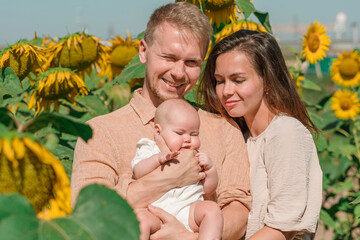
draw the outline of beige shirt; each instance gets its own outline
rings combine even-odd
[[[86,143],[79,138],[75,147],[73,167],[71,180],[72,200],[72,206],[74,206],[78,193],[84,186],[95,183],[102,184],[116,190],[125,200],[128,187],[132,181],[131,160],[135,155],[137,142],[144,137],[154,139],[154,116],[156,108],[140,95],[141,89],[135,91],[129,104],[111,113],[97,117],[87,122],[93,128],[93,137]],[[250,208],[251,200],[249,189],[249,165],[246,147],[242,134],[235,123],[231,123],[216,115],[199,110],[199,114],[201,123],[200,130],[201,151],[207,153],[216,166],[219,178],[218,188],[211,199],[217,202],[221,207],[233,201],[238,201]]]
[[[249,215],[246,240],[265,225],[270,227],[284,231],[292,231],[315,232],[322,202],[322,172],[320,168],[317,152],[312,136],[304,125],[294,118],[282,115],[276,115],[263,133],[256,137],[250,137],[247,141],[247,146],[250,164],[251,193],[253,197],[252,209]],[[303,239],[301,236],[295,239]]]

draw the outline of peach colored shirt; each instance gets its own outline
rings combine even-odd
[[[86,144],[80,137],[75,146],[73,168],[71,180],[72,200],[72,206],[74,206],[79,192],[84,186],[95,183],[103,184],[115,190],[125,199],[129,183],[133,182],[131,167],[131,161],[136,151],[136,143],[143,137],[153,139],[154,133],[154,117],[156,108],[141,95],[141,88],[135,92],[129,104],[111,113],[93,118],[87,123],[93,128],[93,137]],[[201,123],[200,130],[201,151],[207,153],[215,164],[218,172],[219,180],[218,187],[211,199],[217,202],[221,207],[233,201],[239,201],[250,209],[251,204],[249,176],[249,164],[246,146],[241,132],[234,122],[230,124],[226,119],[199,109],[199,114]]]

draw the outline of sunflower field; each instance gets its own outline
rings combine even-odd
[[[80,192],[76,206],[72,209],[70,205],[70,181],[74,148],[78,136],[86,141],[92,137],[92,130],[85,122],[96,116],[111,112],[127,104],[134,90],[142,86],[145,70],[138,57],[139,40],[143,38],[143,32],[134,37],[117,35],[105,41],[84,32],[76,32],[63,37],[35,37],[31,40],[22,39],[0,51],[0,239],[25,239],[29,240],[46,239],[58,240],[67,239],[139,239],[138,221],[130,206],[114,191],[100,185],[90,185]],[[316,21],[309,25],[300,50],[288,48],[292,53],[297,63],[287,66],[314,123],[321,131],[318,136],[314,136],[323,173],[323,203],[316,239],[360,239],[360,195],[359,186],[360,172],[360,105],[359,101],[360,65],[360,50],[343,51],[336,56],[326,56],[331,42],[324,26]],[[214,32],[209,49],[217,42],[235,31],[246,29],[272,33],[268,12],[258,11],[250,0],[184,0],[198,6],[207,16],[212,24]],[[316,68],[324,58],[331,59],[330,74],[315,75],[310,68],[306,70],[302,67],[306,62]],[[194,103],[196,87],[185,96],[188,101]]]

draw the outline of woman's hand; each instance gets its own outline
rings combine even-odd
[[[182,223],[177,220],[174,216],[159,208],[158,208],[151,205],[147,207],[149,211],[156,216],[159,217],[163,224],[163,225],[160,230],[157,231],[150,236],[150,240],[160,240],[164,239],[169,240],[190,239],[189,240],[198,238],[198,234],[188,231]]]

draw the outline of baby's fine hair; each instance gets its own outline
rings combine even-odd
[[[157,108],[155,114],[155,118],[154,120],[155,124],[159,123],[168,116],[175,113],[176,112],[181,112],[182,114],[186,114],[191,113],[195,114],[198,116],[197,110],[190,104],[185,100],[183,99],[170,99],[161,103]]]

